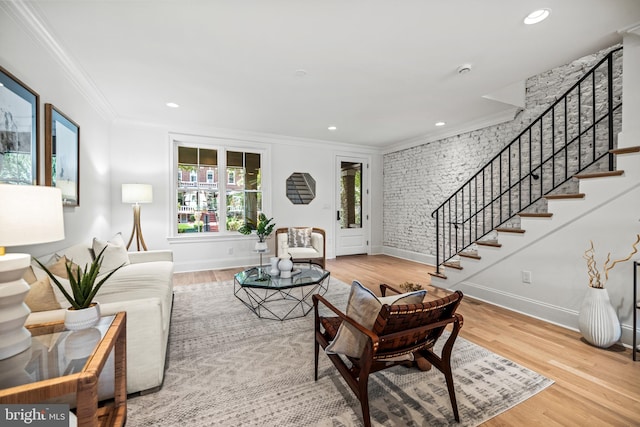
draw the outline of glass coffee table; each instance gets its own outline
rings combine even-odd
[[[307,262],[305,263],[294,263],[292,278],[283,278],[267,274],[264,267],[253,267],[238,273],[234,277],[234,295],[259,317],[281,321],[306,316],[313,308],[311,296],[315,294],[324,295],[328,289],[330,278],[330,272],[325,270],[319,265]]]

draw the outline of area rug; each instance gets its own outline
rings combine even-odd
[[[233,295],[233,283],[229,281],[176,287],[169,346],[169,358],[163,388],[156,393],[132,398],[128,401],[128,426],[299,426],[362,426],[362,421],[359,403],[326,356],[320,353],[319,381],[313,379],[313,311],[306,317],[283,321],[260,319]],[[400,366],[371,375],[369,382],[370,405],[372,424],[378,426],[475,426],[514,406],[551,385],[552,381],[530,370],[459,337],[453,349],[452,367],[461,421],[458,425],[454,419],[443,374],[436,369],[426,372]],[[343,310],[345,306],[350,287],[332,278],[326,297]]]

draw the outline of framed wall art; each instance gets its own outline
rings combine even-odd
[[[0,183],[27,185],[36,185],[39,181],[38,171],[39,121],[39,95],[32,90],[0,66]]]
[[[80,182],[80,165],[79,161],[80,145],[80,127],[51,104],[46,103],[45,108],[45,185],[61,188],[64,206],[79,206]]]

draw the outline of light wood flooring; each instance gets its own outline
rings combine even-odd
[[[465,317],[460,336],[553,379],[555,384],[533,397],[482,425],[491,426],[640,426],[640,361],[632,362],[630,349],[616,345],[608,349],[595,348],[584,341],[579,333],[495,306],[465,297],[458,311]],[[382,255],[369,256],[359,255],[327,260],[327,268],[332,276],[346,283],[356,279],[377,292],[379,283],[395,285],[408,281],[423,284],[433,296],[442,295],[445,291],[431,287],[428,272],[434,268],[421,264]],[[221,270],[175,274],[175,285],[230,280],[239,269]]]

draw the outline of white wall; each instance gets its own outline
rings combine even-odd
[[[171,171],[171,149],[170,134],[196,135],[195,139],[217,138],[242,141],[268,149],[269,175],[264,183],[270,190],[271,197],[263,203],[266,214],[273,217],[277,227],[309,225],[325,229],[327,236],[327,258],[334,258],[336,195],[336,155],[360,155],[372,158],[372,178],[377,186],[381,187],[381,157],[369,148],[348,146],[321,141],[315,141],[198,127],[146,125],[138,123],[116,122],[112,128],[110,160],[112,171],[111,193],[112,233],[120,231],[128,241],[132,225],[132,206],[120,204],[121,183],[152,183],[154,191],[154,202],[142,206],[141,220],[144,239],[149,249],[171,248],[174,252],[176,271],[189,271],[244,266],[257,263],[259,257],[253,250],[255,238],[234,233],[224,236],[181,235],[172,237],[171,205],[175,199],[170,185],[174,175]],[[316,198],[308,205],[294,205],[286,197],[286,180],[292,172],[306,172],[311,174],[316,181]],[[381,211],[378,207],[372,214],[372,242],[381,242]],[[381,196],[377,194],[371,198],[376,206],[380,205]]]
[[[39,111],[40,115],[40,183],[44,184],[44,112],[44,103],[50,103],[80,125],[80,207],[65,207],[64,214],[66,239],[60,242],[21,248],[8,248],[8,252],[26,252],[38,256],[81,242],[89,242],[93,236],[106,237],[110,228],[110,209],[111,201],[109,191],[110,172],[108,155],[109,143],[109,129],[108,120],[99,114],[77,88],[48,48],[39,43],[25,27],[3,12],[0,16],[0,65],[40,95]],[[19,224],[20,212],[16,209],[16,223]]]

